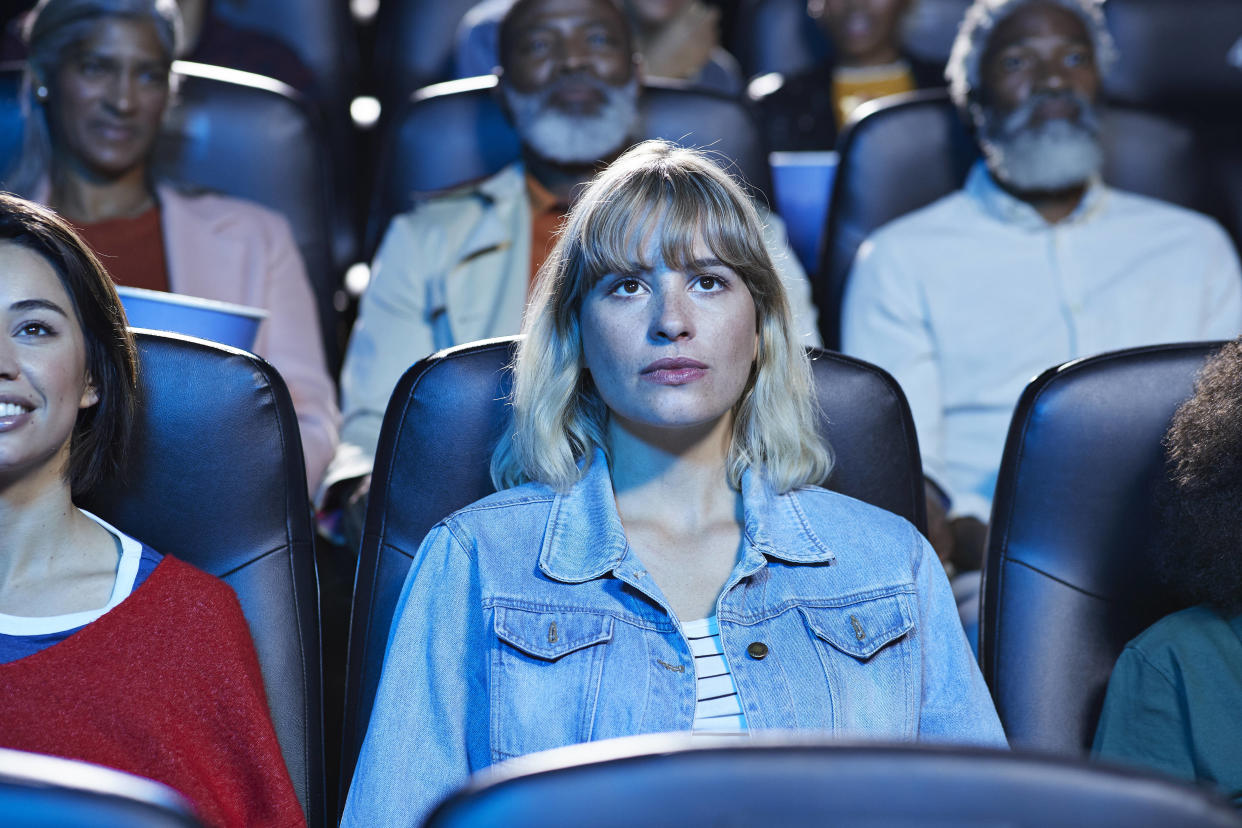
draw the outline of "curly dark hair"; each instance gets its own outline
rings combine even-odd
[[[1242,609],[1242,337],[1229,343],[1209,359],[1197,378],[1194,395],[1179,407],[1164,440],[1170,476],[1157,497],[1163,526],[1156,562],[1162,576],[1186,602],[1209,605],[1231,612]]]

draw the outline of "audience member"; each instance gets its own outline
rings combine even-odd
[[[0,746],[92,762],[155,779],[184,794],[207,824],[214,826],[305,826],[305,821],[271,724],[259,663],[238,600],[226,584],[170,556],[164,556],[74,505],[73,500],[116,473],[125,460],[136,391],[135,350],[118,297],[106,272],[66,223],[44,208],[0,194],[0,469],[0,700]]]
[[[501,101],[523,144],[523,159],[485,180],[424,201],[413,210],[393,219],[378,253],[347,351],[341,381],[345,419],[342,450],[330,480],[347,479],[369,471],[385,408],[395,384],[408,366],[436,350],[468,341],[518,333],[532,281],[579,186],[603,163],[619,154],[638,132],[641,87],[626,20],[611,0],[518,0],[501,26]],[[797,329],[805,345],[819,344],[819,337],[806,276],[788,247],[780,220],[765,211],[766,241],[790,293]]]
[[[963,22],[946,72],[955,102],[974,127],[985,158],[972,169],[963,189],[880,229],[860,249],[847,286],[843,319],[843,350],[886,367],[899,380],[912,407],[929,488],[931,526],[939,552],[963,568],[977,568],[1009,417],[1026,381],[1050,366],[1094,353],[1155,342],[1230,338],[1242,329],[1242,279],[1236,254],[1226,234],[1208,218],[1169,204],[1112,189],[1100,181],[1101,151],[1096,103],[1101,68],[1110,62],[1112,44],[1094,0],[976,0]]]
[[[810,69],[786,78],[776,75],[763,75],[750,84],[751,97],[756,101],[771,151],[818,151],[834,149],[839,130],[857,106],[875,98],[922,88],[943,86],[942,68],[904,55],[901,44],[901,23],[914,0],[808,0],[807,9],[832,42],[832,56]]]
[[[704,155],[660,141],[639,144],[598,175],[577,200],[538,281],[516,359],[512,427],[492,458],[497,493],[450,516],[431,530],[415,557],[399,600],[380,683],[342,825],[414,824],[472,772],[503,759],[573,743],[648,732],[740,733],[751,730],[802,729],[866,738],[963,742],[1004,747],[1005,737],[956,615],[948,583],[931,547],[909,523],[885,511],[817,487],[831,467],[830,454],[818,436],[809,361],[766,246],[760,217],[740,187]]]
[[[339,419],[333,383],[327,372],[315,304],[303,263],[285,218],[255,204],[214,194],[186,192],[159,178],[151,160],[170,93],[170,68],[182,24],[173,0],[42,0],[30,19],[26,133],[23,154],[7,186],[50,205],[75,225],[96,253],[106,261],[117,284],[174,292],[261,308],[270,314],[260,329],[253,349],[276,367],[289,387],[298,417],[311,491],[317,487],[336,448]]]
[[[1154,768],[1182,778],[1211,782],[1242,807],[1242,724],[1237,715],[1238,700],[1242,697],[1242,474],[1242,340],[1234,340],[1210,360],[1199,377],[1194,396],[1180,407],[1165,440],[1171,478],[1161,497],[1162,538],[1155,546],[1157,568],[1183,601],[1196,606],[1165,617],[1128,644],[1114,667],[1092,751],[1099,757]]]
[[[696,87],[732,96],[740,95],[744,86],[742,71],[735,58],[719,45],[719,10],[696,0],[613,0],[625,10],[636,39],[636,49],[642,55],[644,75],[683,80]],[[498,63],[498,32],[499,22],[514,0],[483,0],[464,17],[457,31],[454,61],[457,76],[465,77],[490,73]]]

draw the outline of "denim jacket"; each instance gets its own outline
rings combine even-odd
[[[344,826],[418,825],[434,805],[481,767],[515,756],[574,743],[642,733],[690,730],[696,699],[694,659],[675,615],[625,539],[603,454],[597,451],[583,479],[565,494],[535,483],[497,493],[454,514],[430,531],[412,565],[396,610],[379,689],[345,810]],[[757,473],[743,476],[743,550],[716,603],[721,639],[749,730],[803,728],[854,737],[1007,745],[993,703],[970,652],[946,578],[933,550],[908,522],[886,511],[816,487],[777,495]],[[762,659],[748,654],[753,641],[768,646]]]

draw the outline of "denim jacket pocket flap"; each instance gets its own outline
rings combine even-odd
[[[838,650],[861,660],[869,659],[884,647],[908,634],[915,626],[907,605],[907,596],[899,594],[881,597],[841,607],[799,607],[811,630],[820,638]]]
[[[604,614],[568,611],[542,611],[497,607],[495,611],[494,630],[501,640],[531,656],[550,661],[554,661],[572,652],[611,640],[613,631],[613,617]]]

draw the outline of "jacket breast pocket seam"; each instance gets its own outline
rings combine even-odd
[[[519,735],[526,723],[507,719],[514,692],[523,693],[522,683],[511,681],[521,672],[532,668],[532,663],[540,663],[551,669],[566,658],[581,659],[581,675],[583,679],[580,713],[574,722],[568,743],[590,741],[593,733],[604,663],[603,645],[612,640],[615,619],[611,616],[590,612],[519,610],[494,607],[493,631],[496,635],[489,680],[491,754],[494,762],[528,753],[521,747],[529,741]],[[585,631],[572,629],[574,615],[590,620]],[[532,632],[537,627],[549,641],[547,645],[531,642]],[[559,709],[550,715],[572,715],[572,711]],[[531,628],[524,631],[516,628],[524,625]],[[516,752],[501,747],[518,748]]]
[[[892,595],[853,605],[838,607],[798,607],[799,611],[814,635],[837,650],[860,661],[868,661],[881,651],[911,634],[916,626],[905,595]],[[874,621],[877,610],[867,611],[866,605],[879,605],[882,601],[895,609],[878,633],[874,628]]]

